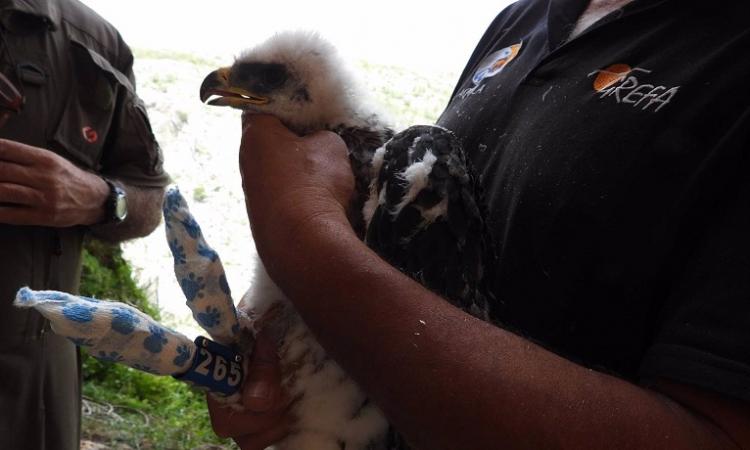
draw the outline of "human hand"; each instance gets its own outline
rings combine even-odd
[[[216,401],[211,396],[207,396],[208,407],[214,432],[220,437],[231,438],[244,450],[261,450],[278,442],[288,434],[292,421],[288,409],[290,402],[288,397],[281,387],[281,372],[276,341],[272,336],[273,332],[263,330],[258,334],[254,349],[249,362],[248,370],[242,389],[242,404],[246,410],[239,412]]]
[[[248,213],[256,241],[262,247],[275,237],[283,235],[282,239],[299,227],[307,224],[313,219],[325,216],[346,221],[346,209],[354,192],[354,180],[345,145],[342,139],[334,132],[322,131],[301,137],[294,134],[273,116],[249,114],[243,117],[243,136],[240,151],[240,165]]]
[[[104,215],[104,204],[109,194],[109,189],[106,183],[96,175],[79,168],[64,158],[48,150],[0,138],[0,223],[19,225],[34,225],[56,227],[65,227],[77,225],[90,225],[100,222]]]

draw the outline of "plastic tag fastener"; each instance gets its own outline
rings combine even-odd
[[[229,397],[240,390],[244,377],[243,356],[229,347],[215,342],[199,335],[194,341],[197,347],[190,367],[186,372],[172,376],[181,381],[185,381],[214,393]]]

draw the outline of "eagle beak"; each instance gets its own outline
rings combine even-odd
[[[200,97],[201,101],[210,105],[219,106],[229,106],[237,108],[241,108],[246,105],[263,105],[269,103],[269,98],[256,95],[245,89],[228,85],[232,68],[226,67],[217,70],[211,73],[204,79],[200,88]]]

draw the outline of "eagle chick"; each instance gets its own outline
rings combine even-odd
[[[330,130],[339,134],[347,145],[356,182],[357,197],[352,210],[359,212],[360,232],[365,242],[391,264],[457,306],[485,320],[489,317],[488,299],[483,284],[491,254],[479,201],[478,184],[469,167],[459,141],[450,131],[434,126],[414,126],[394,136],[382,113],[367,97],[332,45],[313,32],[297,31],[277,34],[261,44],[242,53],[232,66],[219,69],[206,76],[200,90],[201,100],[211,105],[228,106],[243,110],[243,114],[264,113],[275,115],[295,133],[304,134],[320,130]],[[294,432],[275,448],[282,450],[372,450],[405,448],[407,444],[390,429],[383,415],[354,382],[325,352],[289,302],[267,274],[262,264],[258,264],[253,282],[239,305],[239,313],[250,318],[250,328],[274,327],[282,338],[279,352],[284,376],[283,385],[295,400],[293,413],[298,420]]]

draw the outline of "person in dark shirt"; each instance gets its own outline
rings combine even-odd
[[[270,275],[285,292],[331,355],[357,380],[414,448],[438,449],[559,448],[750,449],[750,241],[746,230],[750,229],[750,77],[748,7],[743,2],[686,4],[672,0],[635,1],[523,0],[509,7],[495,19],[468,62],[451,100],[437,123],[457,133],[482,180],[499,261],[494,275],[495,313],[503,327],[495,327],[466,315],[387,265],[361,243],[346,222],[345,207],[352,188],[343,144],[326,132],[298,138],[270,117],[247,117],[240,161],[254,238]],[[234,416],[210,403],[216,432],[234,437],[243,449],[260,449],[282,436],[289,423],[277,382],[279,374],[271,353],[263,350],[244,389],[251,412]],[[587,20],[603,6],[597,20]]]
[[[36,312],[11,306],[17,290],[22,287],[77,292],[80,274],[82,240],[88,233],[110,241],[119,241],[149,234],[159,222],[163,189],[169,179],[162,169],[162,154],[153,136],[142,101],[134,93],[133,56],[117,31],[99,16],[76,0],[1,0],[0,5],[0,79],[2,126],[0,130],[0,337],[0,448],[11,450],[66,450],[79,448],[80,420],[80,371],[76,346],[50,332],[49,323]]]

